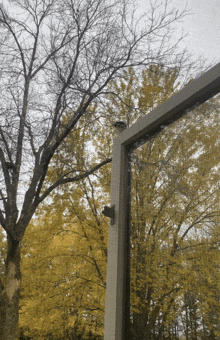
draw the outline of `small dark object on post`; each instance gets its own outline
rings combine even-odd
[[[119,121],[115,123],[114,122],[113,127],[115,127],[119,133],[123,132],[127,127],[126,123],[122,121]]]
[[[110,218],[111,220],[111,224],[114,224],[115,210],[115,205],[114,205],[111,207],[104,206],[104,210],[102,212],[105,216]]]

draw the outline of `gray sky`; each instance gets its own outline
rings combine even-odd
[[[209,63],[213,62],[214,63],[220,62],[220,0],[172,0],[173,6],[179,9],[184,8],[186,4],[187,7],[193,14],[183,19],[182,23],[178,24],[180,28],[184,28],[185,33],[188,33],[188,37],[185,38],[183,46],[188,48],[189,52],[193,55],[195,59],[202,55]],[[149,0],[139,0],[142,8],[146,10],[149,2]],[[158,2],[163,1],[165,0],[158,0]]]
[[[220,62],[220,0],[173,0],[174,5],[178,8],[188,3],[188,7],[194,13],[185,19],[183,23],[185,30],[189,35],[185,40],[185,44],[194,56],[202,55],[210,61],[215,60],[215,63]]]

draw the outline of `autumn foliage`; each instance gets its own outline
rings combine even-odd
[[[219,115],[219,99],[216,97],[197,108],[169,127],[164,127],[163,131],[134,152],[131,159],[131,236],[130,245],[131,275],[130,328],[131,339],[147,340],[175,340],[180,339],[193,340],[220,339],[220,254],[219,201],[220,187],[219,162],[220,158]],[[22,242],[22,281],[20,311],[20,335],[25,339],[68,339],[72,340],[87,339],[103,339],[105,302],[108,228],[108,221],[101,213],[103,206],[109,203],[111,165],[106,165],[95,174],[78,182],[56,190],[50,198],[41,206],[32,222]],[[132,68],[125,72],[123,78],[110,84],[104,107],[109,113],[108,118],[101,118],[82,122],[78,129],[69,135],[60,153],[55,155],[46,180],[52,182],[74,164],[74,168],[87,170],[87,162],[90,158],[99,162],[111,155],[112,140],[115,133],[111,125],[117,120],[123,120],[129,125],[171,96],[178,89],[177,78],[177,69],[168,69],[162,66],[154,65],[137,75]],[[95,118],[95,112],[104,108],[92,105],[89,109]],[[111,95],[111,89],[118,93],[118,97]],[[95,136],[93,144],[89,143],[91,135]],[[5,243],[2,235],[0,241]]]

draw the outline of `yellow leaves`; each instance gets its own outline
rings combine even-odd
[[[173,94],[174,90],[174,84],[176,80],[177,74],[177,69],[166,69],[161,65],[152,65],[146,70],[142,70],[142,85],[139,89],[139,93],[140,95],[138,104],[141,111],[145,113],[161,104],[161,103],[167,99]]]
[[[158,331],[160,324],[168,329],[178,321],[178,317],[184,318],[183,308],[190,309],[189,302],[190,298],[195,297],[200,316],[211,330],[212,322],[210,320],[213,310],[218,310],[216,297],[220,289],[220,280],[219,267],[220,254],[217,243],[220,239],[219,222],[219,161],[220,157],[219,118],[217,101],[207,104],[163,131],[145,145],[134,152],[132,157],[131,216],[131,312],[134,318],[136,313],[145,326],[152,319],[150,328]],[[102,206],[108,204],[109,200],[111,165],[102,168],[94,175],[75,184],[69,184],[53,193],[50,204],[42,206],[36,218],[27,231],[23,249],[23,287],[21,323],[22,327],[29,330],[28,336],[37,335],[37,339],[46,338],[51,332],[54,339],[73,331],[86,339],[90,331],[97,336],[103,334],[108,222],[101,214]],[[109,91],[116,91],[117,97],[109,93],[104,104],[105,115],[98,106],[89,108],[88,116],[79,128],[71,133],[54,159],[54,165],[51,169],[51,176],[67,176],[68,172],[83,173],[90,164],[96,164],[110,155],[114,132],[111,126],[116,120],[123,120],[129,124],[169,97],[175,90],[177,70],[170,70],[158,65],[152,65],[149,69],[144,71],[139,79],[132,68],[125,72],[122,80],[112,82]],[[90,125],[92,114],[94,119],[98,118],[95,125]],[[92,149],[86,148],[92,136]],[[211,121],[206,117],[211,115]]]
[[[218,169],[220,156],[220,144],[218,135],[211,126],[215,116],[216,127],[220,125],[218,109],[214,115],[212,102],[211,111],[205,112],[206,119],[197,119],[204,114],[204,107],[198,108],[195,112],[167,128],[150,141],[135,151],[132,156],[131,215],[131,303],[133,314],[138,313],[138,318],[150,318],[156,313],[158,320],[162,320],[165,314],[170,323],[175,323],[179,315],[183,317],[182,308],[185,294],[193,294],[196,300],[198,318],[208,324],[209,332],[218,322],[212,318],[213,311],[219,315],[218,307],[216,303],[219,299],[220,285],[219,258],[220,254],[218,245],[220,238],[218,229],[220,212],[219,208],[220,178]],[[149,77],[144,77],[146,96],[144,91],[142,106],[164,99],[163,93],[157,97],[157,88],[153,89],[151,98],[150,92],[150,84],[154,87],[158,85],[158,94],[160,81],[150,83]],[[149,100],[143,103],[149,92]],[[211,113],[212,117],[209,122],[207,116]],[[217,99],[215,104],[217,109],[219,104]],[[210,109],[209,105],[206,105],[206,110]],[[167,327],[170,327],[168,323],[164,323]],[[186,308],[191,308],[188,304]]]
[[[54,339],[59,339],[74,332],[86,336],[90,332],[99,335],[103,333],[106,268],[107,225],[98,211],[99,207],[93,186],[96,182],[84,180],[75,188],[65,188],[51,197],[50,205],[43,205],[39,211],[38,216],[30,226],[24,240],[25,250],[22,258],[23,268],[22,304],[20,324],[23,329],[28,329],[26,334],[34,339],[46,338],[52,333]],[[31,244],[31,249],[27,246]],[[101,191],[99,195],[103,195]]]

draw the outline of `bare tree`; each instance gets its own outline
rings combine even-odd
[[[0,284],[0,338],[5,339],[15,339],[17,331],[21,273],[20,268],[20,244],[26,229],[39,204],[57,187],[69,182],[74,182],[91,174],[104,165],[110,162],[110,158],[100,160],[99,164],[90,164],[90,168],[85,171],[78,169],[64,171],[52,184],[44,183],[52,157],[66,138],[82,119],[91,118],[90,105],[101,99],[109,82],[122,74],[123,69],[132,66],[148,66],[153,63],[163,63],[181,67],[186,64],[186,52],[178,53],[178,41],[172,43],[170,39],[176,22],[186,15],[186,10],[180,12],[172,8],[168,0],[151,4],[149,12],[139,17],[135,15],[134,1],[128,0],[7,0],[0,7],[0,90],[1,94],[0,111],[0,222],[6,233],[8,246],[4,280]]]

